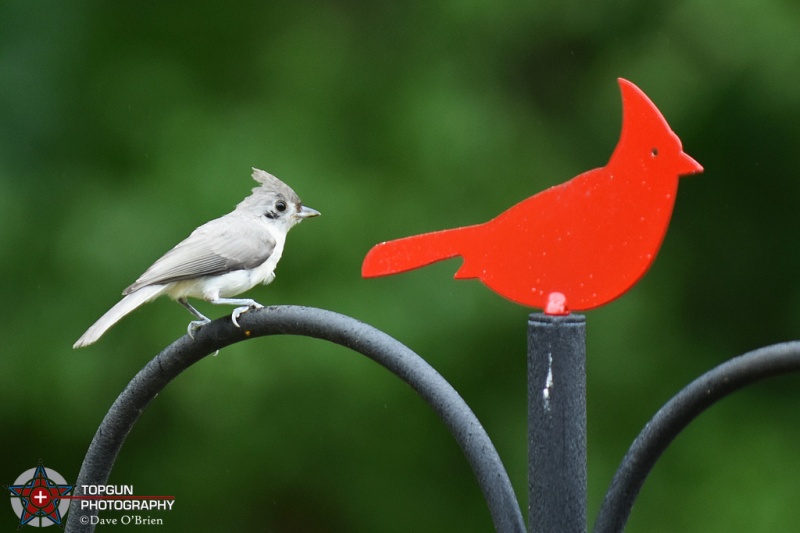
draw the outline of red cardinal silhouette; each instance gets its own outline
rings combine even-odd
[[[458,279],[477,278],[497,293],[520,304],[541,309],[550,314],[567,314],[570,310],[584,310],[598,307],[615,299],[631,288],[644,274],[652,263],[664,238],[675,201],[679,176],[702,172],[702,166],[682,151],[682,145],[657,108],[641,90],[629,81],[620,78],[618,82],[622,93],[623,120],[620,139],[607,165],[587,172],[524,200],[486,223],[414,236],[378,244],[370,250],[363,262],[362,276],[373,277],[399,273],[457,256],[463,257],[463,263],[454,276]]]

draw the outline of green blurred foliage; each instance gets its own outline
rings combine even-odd
[[[119,391],[147,360],[184,332],[190,316],[176,304],[158,300],[127,318],[94,346],[75,353],[71,344],[150,263],[201,223],[229,211],[251,189],[250,166],[268,169],[289,183],[321,216],[292,231],[276,283],[249,293],[264,304],[303,304],[349,314],[386,331],[422,355],[459,390],[491,434],[526,509],[525,327],[528,312],[473,282],[453,282],[453,260],[398,277],[360,280],[360,261],[372,244],[398,236],[485,221],[522,198],[606,162],[620,133],[619,75],[647,91],[706,173],[682,181],[672,224],[656,265],[627,296],[588,315],[589,510],[591,524],[615,469],[633,438],[662,404],[698,374],[744,351],[797,337],[800,326],[800,255],[798,249],[800,103],[800,4],[789,1],[536,2],[490,1],[332,2],[54,2],[7,0],[0,5],[0,223],[3,357],[0,366],[0,478],[7,484],[40,459],[73,481],[94,431]],[[490,531],[492,523],[471,471],[449,434],[415,393],[372,362],[336,346],[305,338],[268,338],[240,344],[202,361],[171,384],[143,414],[121,452],[110,482],[134,485],[137,492],[177,495],[165,531]],[[706,412],[672,446],[652,472],[634,509],[627,531],[787,531],[800,521],[794,497],[800,490],[797,378],[787,377],[756,385]],[[214,317],[229,312],[200,303]],[[0,520],[13,528],[10,510]]]

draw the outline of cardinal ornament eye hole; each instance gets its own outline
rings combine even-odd
[[[659,153],[659,151],[657,147],[653,147],[651,150],[651,156],[653,157],[657,157]]]
[[[283,201],[278,201],[277,203],[276,201],[275,208],[280,212],[282,212],[286,210],[287,206],[285,202]]]

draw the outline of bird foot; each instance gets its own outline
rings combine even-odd
[[[187,328],[187,332],[190,338],[194,339],[194,335],[201,327],[210,322],[210,319],[206,318],[204,319],[190,322]]]
[[[263,308],[264,306],[256,302],[254,302],[247,306],[238,307],[233,310],[231,317],[233,323],[237,328],[241,327],[238,321],[238,317],[242,314],[250,310],[254,310]]]

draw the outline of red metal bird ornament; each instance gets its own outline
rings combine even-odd
[[[549,314],[566,314],[571,310],[586,310],[606,304],[629,290],[646,272],[654,260],[666,233],[676,197],[679,176],[702,172],[702,166],[682,151],[681,141],[672,131],[660,112],[645,94],[631,82],[620,78],[623,118],[620,139],[607,165],[584,173],[566,182],[543,191],[520,202],[486,223],[408,237],[378,244],[369,251],[363,262],[362,275],[367,278],[399,273],[457,256],[464,260],[454,277],[458,279],[477,278],[497,293],[519,304],[542,309]]]

